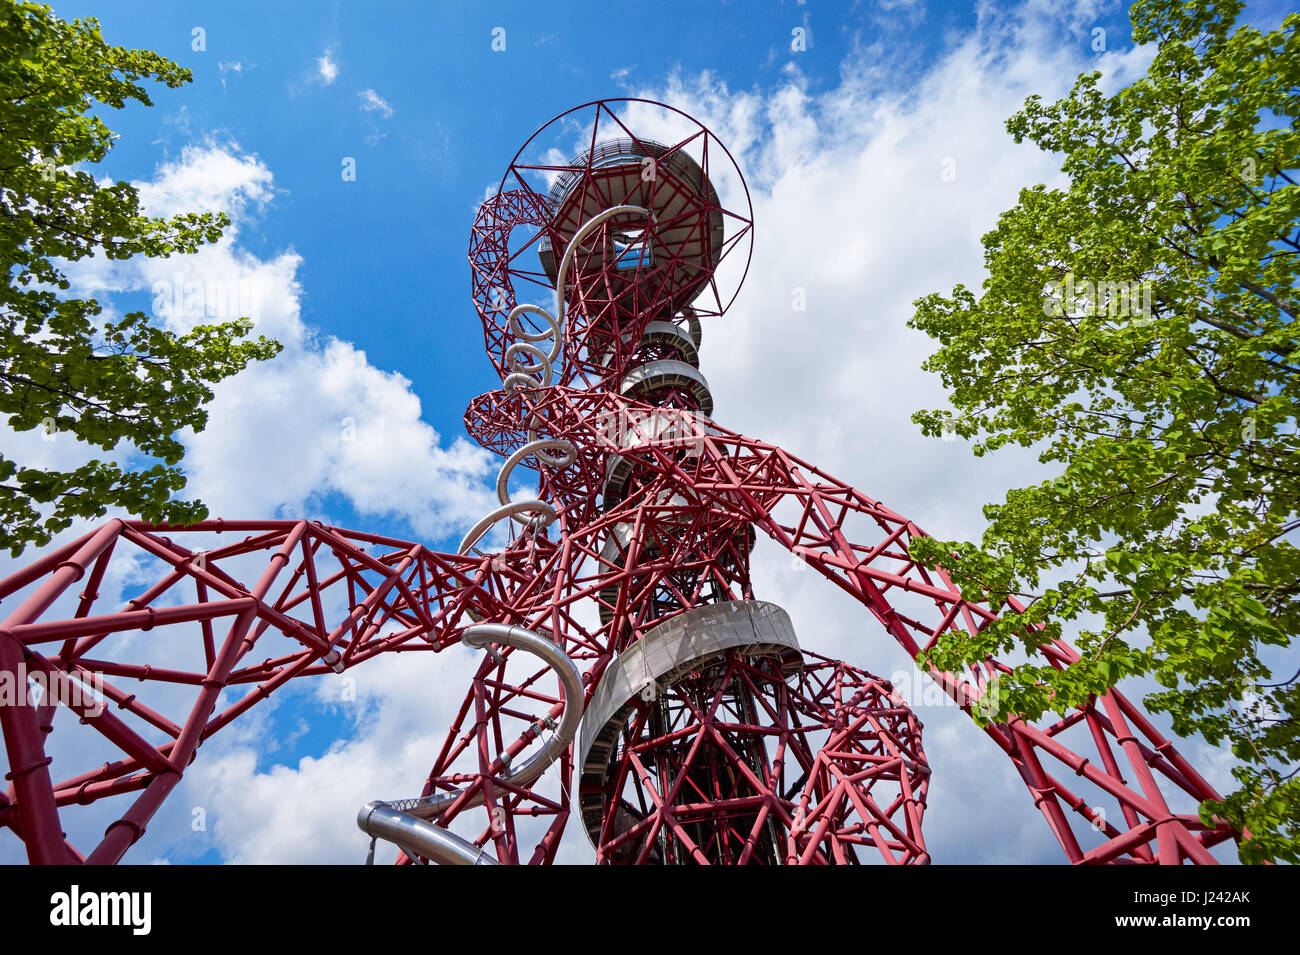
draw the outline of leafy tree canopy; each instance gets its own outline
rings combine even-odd
[[[62,441],[66,435],[107,451],[126,441],[157,463],[140,470],[96,460],[67,472],[43,470],[0,455],[0,546],[17,555],[29,544],[42,545],[77,518],[96,518],[117,507],[150,520],[188,523],[207,516],[202,503],[172,498],[185,485],[177,430],[204,428],[211,384],[238,372],[250,361],[271,358],[281,347],[268,339],[245,340],[253,325],[247,319],[197,327],[182,336],[155,326],[142,311],[105,321],[99,301],[68,297],[64,264],[100,254],[110,259],[190,253],[220,237],[229,220],[222,214],[186,214],[160,219],[142,215],[136,190],[126,182],[100,184],[86,166],[104,160],[116,136],[92,110],[96,102],[119,110],[130,101],[151,105],[143,80],[178,87],[191,80],[190,72],[153,52],[108,46],[96,20],[61,21],[46,6],[0,0],[0,305],[0,413],[15,432],[36,429]]]
[[[1300,240],[1300,128],[1300,15],[1292,14],[1273,33],[1238,25],[1239,2],[1140,0],[1131,8],[1134,42],[1157,44],[1147,75],[1111,96],[1102,92],[1098,72],[1080,76],[1068,97],[1049,106],[1032,96],[1007,125],[1014,138],[1063,155],[1067,189],[1027,188],[984,240],[988,277],[979,296],[964,287],[918,300],[912,323],[942,345],[924,366],[942,377],[956,415],[938,409],[913,416],[928,435],[951,431],[972,439],[976,456],[1012,444],[1036,448],[1060,476],[1014,491],[984,511],[990,523],[980,545],[927,539],[914,550],[966,589],[1020,597],[1028,605],[972,637],[954,632],[940,640],[930,662],[948,669],[1051,639],[1077,619],[1080,662],[1065,669],[1024,665],[1002,683],[992,718],[1066,711],[1127,677],[1149,676],[1161,687],[1145,703],[1170,717],[1176,733],[1232,746],[1237,790],[1201,810],[1250,829],[1241,859],[1300,861],[1299,686],[1289,649],[1300,620],[1300,554],[1294,544],[1300,503],[1300,356],[1296,281]]]

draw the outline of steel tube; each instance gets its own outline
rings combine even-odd
[[[552,737],[535,753],[500,778],[502,785],[525,786],[540,777],[547,767],[565,752],[574,738],[582,716],[583,694],[581,675],[569,656],[553,641],[525,628],[502,623],[486,623],[467,628],[461,641],[469,647],[484,648],[494,643],[516,648],[540,657],[556,671],[561,683],[563,711]],[[481,850],[457,836],[426,821],[439,815],[458,800],[463,809],[483,804],[484,798],[481,789],[466,798],[464,789],[395,802],[376,801],[368,804],[358,813],[357,826],[372,836],[392,841],[405,848],[408,843],[421,855],[449,864],[480,864]]]
[[[358,812],[357,823],[359,828],[373,836],[395,844],[413,859],[420,855],[442,865],[499,865],[498,861],[486,854],[482,848],[459,836],[408,813],[397,810],[380,801],[371,801]]]

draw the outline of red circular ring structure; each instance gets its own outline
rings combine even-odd
[[[503,378],[510,373],[504,350],[517,339],[505,319],[511,309],[523,302],[522,282],[534,283],[549,296],[556,280],[556,260],[577,227],[601,201],[599,181],[636,179],[627,159],[639,156],[651,159],[651,188],[622,187],[653,205],[650,224],[632,212],[618,217],[627,221],[602,224],[592,235],[588,260],[599,260],[589,276],[608,285],[624,270],[632,272],[629,279],[602,299],[595,282],[579,290],[580,281],[566,282],[565,355],[558,379],[562,383],[584,378],[589,384],[618,373],[619,354],[639,338],[642,325],[653,318],[688,321],[691,315],[723,315],[735,301],[752,259],[752,203],[744,177],[729,150],[708,128],[679,109],[644,98],[596,100],[562,112],[535,131],[518,150],[501,179],[497,193],[481,205],[470,241],[474,300],[483,322],[488,353]],[[590,130],[590,142],[573,161],[561,164],[520,161],[539,139],[583,111],[595,111],[583,128]],[[666,146],[636,135],[614,112],[613,104],[643,104],[690,124],[690,134]],[[724,208],[710,176],[710,155],[725,157],[745,199],[743,213]],[[632,268],[609,269],[608,248],[627,238],[622,230],[640,230],[643,249]],[[744,244],[746,260],[734,289],[718,289],[715,274],[720,263]],[[535,172],[552,172],[560,183],[568,173],[568,184],[559,197],[541,192],[530,179]],[[511,233],[521,225],[537,229],[519,250],[512,247]],[[597,347],[575,328],[589,329],[599,323],[604,346]],[[530,269],[525,254],[536,250],[540,261]],[[586,350],[589,360],[584,368],[573,356]],[[691,304],[709,291],[713,301]],[[602,137],[605,131],[620,136],[617,142]],[[729,236],[727,223],[741,223]],[[583,264],[574,259],[580,278]]]

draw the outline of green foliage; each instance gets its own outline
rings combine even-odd
[[[190,72],[155,53],[106,45],[96,20],[65,22],[54,17],[47,6],[0,0],[0,258],[5,274],[0,291],[0,412],[16,432],[39,428],[61,439],[66,435],[108,451],[124,441],[161,463],[138,471],[96,460],[71,472],[46,472],[0,456],[0,546],[17,555],[29,544],[43,544],[77,518],[96,518],[117,507],[151,520],[185,523],[207,516],[203,505],[171,498],[185,486],[177,430],[204,428],[211,384],[236,373],[250,361],[271,358],[281,346],[264,338],[242,342],[253,326],[247,319],[200,327],[182,336],[160,329],[138,311],[115,321],[102,320],[98,301],[65,297],[69,284],[59,265],[99,254],[111,259],[189,253],[219,238],[229,219],[219,214],[186,214],[164,219],[142,215],[136,191],[128,182],[99,183],[85,165],[102,161],[114,143],[114,134],[91,110],[95,102],[119,109],[133,101],[152,106],[141,79],[178,87],[191,80]]]
[[[979,297],[964,287],[918,300],[912,324],[942,344],[924,367],[940,375],[951,396],[957,433],[973,439],[977,456],[1009,444],[1036,448],[1061,474],[984,509],[990,524],[980,545],[925,539],[913,552],[933,565],[941,561],[963,590],[1021,597],[1028,606],[973,636],[952,632],[940,640],[931,661],[947,669],[1059,636],[1069,620],[1101,621],[1075,640],[1082,660],[1063,670],[1031,665],[1002,680],[997,717],[1064,712],[1129,676],[1149,675],[1161,687],[1145,703],[1170,715],[1175,732],[1232,747],[1238,790],[1201,810],[1250,829],[1241,859],[1300,861],[1299,675],[1284,656],[1300,621],[1300,556],[1293,542],[1300,523],[1300,463],[1296,276],[1300,249],[1300,128],[1300,14],[1269,34],[1235,23],[1242,4],[1141,0],[1131,9],[1135,42],[1158,44],[1148,75],[1111,96],[1101,92],[1097,73],[1080,76],[1068,98],[1049,106],[1032,96],[1007,125],[1014,138],[1063,155],[1069,190],[1028,187],[984,241],[989,276]],[[943,410],[913,416],[928,435],[955,425]],[[1117,283],[1138,295],[1087,298],[1087,282]]]

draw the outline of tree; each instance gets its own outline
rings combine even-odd
[[[1059,636],[1066,622],[1079,621],[1080,662],[1069,667],[1023,666],[1003,681],[991,718],[1063,712],[1127,677],[1148,676],[1161,688],[1145,697],[1147,705],[1170,716],[1174,732],[1232,746],[1237,790],[1199,810],[1250,830],[1239,852],[1243,861],[1300,860],[1299,674],[1290,647],[1300,619],[1300,557],[1294,543],[1300,523],[1300,461],[1296,274],[1300,240],[1300,129],[1300,15],[1292,14],[1272,33],[1236,24],[1240,2],[1140,0],[1131,8],[1134,42],[1157,44],[1147,75],[1110,96],[1101,92],[1099,73],[1081,75],[1067,98],[1047,107],[1034,95],[1006,125],[1015,138],[1063,155],[1069,189],[1026,188],[983,241],[988,277],[979,296],[962,286],[918,300],[912,322],[942,345],[923,367],[941,375],[957,415],[937,409],[913,415],[925,433],[972,437],[976,456],[1013,444],[1035,448],[1060,476],[1008,493],[1003,503],[986,507],[987,527],[980,545],[930,539],[916,546],[917,557],[946,568],[959,586],[1027,603],[973,638],[954,632],[940,640],[929,662],[948,669]]]
[[[103,321],[98,300],[70,298],[62,264],[101,254],[110,259],[190,253],[220,237],[229,220],[222,214],[185,214],[163,219],[142,215],[136,190],[128,182],[99,183],[85,165],[102,161],[117,137],[91,109],[96,102],[119,110],[130,101],[153,105],[140,81],[160,82],[173,89],[191,80],[190,72],[155,53],[106,45],[97,20],[63,22],[41,5],[0,0],[0,263],[5,274],[0,292],[0,411],[15,432],[39,428],[51,436],[69,435],[105,451],[127,442],[155,463],[126,471],[114,463],[95,460],[68,472],[42,471],[0,455],[0,546],[17,556],[27,544],[41,545],[78,518],[96,518],[117,507],[149,520],[189,523],[207,516],[202,503],[174,498],[185,485],[178,429],[203,429],[212,384],[240,371],[250,361],[272,358],[281,346],[264,338],[245,341],[253,325],[247,319],[197,327],[182,336],[155,326],[142,311]]]

